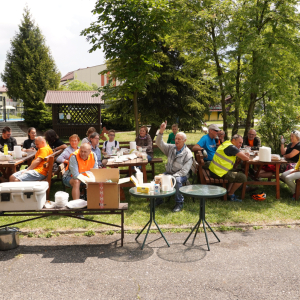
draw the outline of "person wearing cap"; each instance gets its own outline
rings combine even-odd
[[[241,172],[235,172],[233,169],[237,159],[238,158],[244,161],[249,161],[250,153],[245,154],[240,151],[243,141],[243,137],[241,135],[235,134],[230,141],[226,141],[218,147],[217,151],[214,155],[213,159],[209,166],[209,171],[212,178],[218,179],[222,178],[228,180],[228,192],[229,200],[241,202],[241,200],[236,197],[234,193],[243,183],[247,181],[245,174]]]
[[[243,139],[243,143],[242,147],[248,146],[251,147],[251,150],[259,150],[259,147],[261,147],[261,141],[259,137],[257,136],[256,135],[256,131],[254,129],[250,129],[248,132],[247,137],[246,135]]]
[[[205,156],[203,160],[209,164],[211,162],[216,151],[216,143],[215,139],[216,139],[220,130],[218,126],[215,124],[211,124],[208,129],[208,134],[207,134],[203,136],[202,137],[197,144],[193,146],[192,151],[194,152],[199,151],[205,149],[207,153],[207,154],[206,158]],[[206,168],[208,167],[206,163]]]

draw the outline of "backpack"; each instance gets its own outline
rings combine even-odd
[[[105,141],[104,144],[104,145],[105,150],[108,142],[109,141]],[[115,147],[117,147],[117,141],[115,141]]]

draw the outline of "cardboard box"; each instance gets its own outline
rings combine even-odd
[[[95,175],[96,182],[87,182],[87,209],[118,209],[120,201],[120,184],[131,180],[129,178],[119,179],[119,169],[115,168],[108,169],[107,168],[103,169],[93,169],[89,170]],[[107,180],[111,180],[111,183],[107,182]]]

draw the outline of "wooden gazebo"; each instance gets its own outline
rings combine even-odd
[[[82,138],[86,137],[86,132],[89,127],[95,127],[99,133],[101,130],[101,104],[105,104],[100,95],[97,97],[92,97],[97,91],[47,91],[47,93],[44,102],[52,105],[52,120],[53,128],[59,136],[61,138],[67,138],[71,135],[76,133]]]

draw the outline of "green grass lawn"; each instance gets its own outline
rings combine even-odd
[[[248,224],[286,223],[295,221],[300,219],[300,203],[290,200],[291,194],[285,184],[281,183],[281,197],[278,201],[275,197],[275,186],[263,186],[259,187],[259,191],[264,191],[267,195],[267,199],[262,202],[256,202],[247,194],[242,203],[236,203],[219,199],[211,199],[206,201],[206,218],[209,223],[218,226],[235,224],[239,223]],[[195,224],[198,219],[199,213],[199,199],[194,203],[191,198],[185,198],[184,210],[178,213],[173,213],[172,209],[174,205],[174,197],[168,202],[158,207],[156,211],[156,218],[159,224],[172,227],[176,227]],[[106,229],[107,226],[75,219],[55,216],[47,219],[42,219],[17,225],[17,227],[35,230],[37,229],[50,230],[83,229]],[[126,201],[129,205],[129,209],[125,214],[125,229],[140,229],[147,223],[149,216],[149,202],[145,199],[141,199],[130,196],[128,190],[130,189],[125,187]],[[106,216],[93,216],[87,217],[96,220],[101,220],[105,222],[119,223],[120,217],[112,215]],[[154,156],[163,158],[164,164],[157,164],[156,173],[163,173],[165,169],[166,158],[159,149],[155,149]],[[56,191],[64,190],[61,181],[52,185],[50,199],[54,201],[54,195]],[[25,217],[1,217],[0,224],[5,224],[22,219]],[[190,133],[189,136],[198,139],[197,135]],[[152,180],[151,174],[148,174],[148,181]],[[236,194],[240,196],[240,189]],[[125,133],[128,134],[127,141],[131,133]]]
[[[205,133],[199,130],[195,131],[197,132],[192,131],[188,132],[186,132],[187,138],[187,144],[196,144]],[[127,132],[117,132],[116,135],[116,140],[119,141],[134,141],[135,139],[135,131],[131,131]],[[169,130],[166,130],[163,136],[163,140],[166,142],[168,138],[168,135],[173,131]],[[243,136],[244,132],[244,128],[240,128],[242,129],[239,129],[238,133]],[[229,129],[228,132],[229,136],[231,136],[232,129]]]

